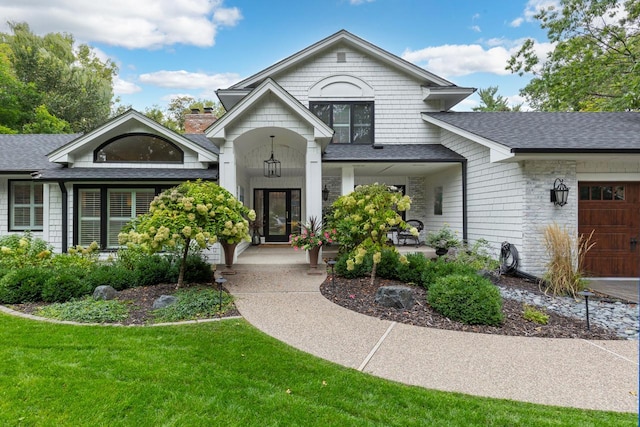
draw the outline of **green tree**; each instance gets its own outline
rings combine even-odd
[[[480,106],[472,108],[473,111],[521,111],[521,104],[510,107],[507,99],[500,95],[496,95],[498,90],[498,86],[491,86],[485,89],[480,89],[478,92],[481,102]]]
[[[119,244],[138,245],[150,254],[166,248],[181,248],[183,252],[180,267],[177,288],[183,285],[186,261],[191,244],[196,244],[203,249],[219,241],[234,244],[243,240],[250,241],[248,220],[255,221],[255,212],[247,208],[228,191],[212,182],[199,180],[194,182],[187,181],[156,196],[150,205],[149,212],[134,219],[119,235]]]
[[[20,128],[29,122],[37,119],[36,108],[43,104],[49,113],[59,119],[70,123],[70,131],[88,131],[103,123],[109,118],[113,94],[113,77],[117,71],[115,64],[109,60],[102,62],[95,54],[92,48],[84,44],[74,46],[74,37],[68,34],[52,33],[41,36],[34,34],[26,23],[9,23],[11,34],[0,33],[0,50],[6,52],[14,77],[24,86],[12,89],[12,94],[20,89],[36,91],[38,97],[29,102],[23,101],[23,111],[30,112],[30,116],[19,121],[18,126]]]
[[[24,125],[21,133],[32,134],[55,134],[70,133],[71,129],[69,123],[50,114],[45,105],[41,105],[36,107],[33,121]]]
[[[639,66],[640,52],[640,2],[636,0],[561,0],[559,8],[549,7],[536,14],[542,28],[547,30],[548,40],[556,45],[546,58],[539,58],[535,51],[535,41],[528,39],[518,53],[509,59],[507,69],[521,75],[529,71],[535,76],[521,92],[534,109],[549,111],[618,111],[640,108],[640,70]]]
[[[376,267],[381,259],[383,249],[397,250],[387,245],[388,233],[393,226],[403,230],[407,228],[406,224],[398,213],[410,209],[411,199],[385,185],[377,184],[358,186],[352,193],[339,197],[332,205],[333,217],[329,219],[330,226],[336,230],[336,241],[340,242],[341,248],[349,253],[351,258],[347,260],[347,270],[353,270],[357,264],[362,264],[365,256],[369,253],[373,255],[373,267],[371,275],[372,284],[375,279]],[[416,228],[410,228],[411,233],[417,237],[418,233]],[[406,258],[400,257],[401,261],[406,262]]]

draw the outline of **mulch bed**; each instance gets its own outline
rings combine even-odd
[[[151,286],[136,287],[124,290],[118,292],[116,299],[123,301],[130,302],[129,311],[129,317],[124,321],[119,323],[126,325],[143,325],[153,323],[153,302],[162,295],[173,295],[176,291],[176,284],[159,284]],[[45,303],[26,303],[24,304],[17,304],[9,306],[11,309],[29,314],[34,314],[37,309],[47,304]],[[235,307],[220,315],[221,318],[239,316],[241,315]],[[180,289],[185,289],[198,286],[207,287],[218,290],[217,285],[213,286],[210,284],[186,284]]]
[[[427,293],[424,288],[391,280],[379,279],[371,286],[371,278],[347,279],[336,277],[334,285],[330,274],[320,288],[322,294],[332,302],[356,312],[382,319],[418,326],[469,332],[515,336],[557,338],[577,338],[607,340],[621,339],[614,332],[592,324],[590,332],[586,330],[585,320],[562,316],[552,312],[546,312],[549,316],[548,325],[541,325],[522,318],[523,304],[514,300],[504,299],[503,308],[505,319],[502,326],[469,325],[449,319],[432,310],[426,300]],[[379,286],[404,285],[412,288],[416,304],[409,310],[384,307],[375,303],[375,295]],[[539,294],[543,294],[536,283],[515,277],[501,276],[500,286],[515,287]]]
[[[336,277],[334,287],[330,274],[320,288],[322,294],[331,301],[341,306],[360,313],[382,319],[418,326],[481,333],[531,337],[602,339],[621,339],[614,332],[592,324],[591,330],[587,331],[583,320],[563,316],[548,311],[549,321],[547,325],[541,325],[528,321],[522,317],[523,303],[504,298],[503,309],[505,317],[503,325],[498,327],[479,325],[468,325],[448,319],[436,312],[428,305],[424,288],[410,285],[400,282],[378,278],[372,287],[370,278],[348,279]],[[142,325],[152,323],[152,303],[161,295],[171,295],[176,292],[175,284],[160,284],[153,286],[131,288],[118,292],[117,299],[131,303],[129,319],[121,323],[127,325]],[[389,308],[378,305],[375,301],[375,295],[379,286],[403,285],[412,287],[416,303],[412,309],[408,310]],[[538,294],[543,294],[536,283],[515,277],[501,276],[500,285],[516,287]],[[30,314],[47,303],[11,304],[12,309]],[[241,316],[235,307],[219,317]],[[216,285],[206,284],[190,284],[183,287],[196,286],[207,286],[217,289]]]

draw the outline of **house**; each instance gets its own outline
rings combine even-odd
[[[177,134],[131,110],[85,135],[0,135],[0,213],[0,234],[30,230],[62,251],[70,245],[97,240],[104,250],[116,249],[118,231],[129,219],[146,210],[154,194],[185,179],[213,179],[255,210],[263,222],[262,234],[267,242],[286,242],[296,223],[321,214],[339,195],[349,193],[356,185],[378,182],[396,186],[414,200],[406,218],[423,221],[426,233],[447,224],[470,242],[487,239],[497,255],[505,240],[518,249],[521,270],[534,275],[544,274],[543,226],[555,222],[579,233],[594,232],[595,245],[585,263],[591,276],[638,277],[640,253],[640,116],[636,113],[500,113],[454,112],[456,105],[473,93],[474,88],[459,87],[346,31],[340,31],[217,93],[228,113],[216,121],[207,121],[206,113],[189,116],[197,133]],[[569,189],[552,201],[553,186]]]

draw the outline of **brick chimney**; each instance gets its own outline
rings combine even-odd
[[[191,134],[204,133],[205,128],[206,129],[217,120],[213,113],[213,107],[205,107],[202,114],[199,109],[192,109],[190,113],[185,115],[185,134]]]

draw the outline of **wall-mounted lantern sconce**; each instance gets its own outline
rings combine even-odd
[[[550,201],[558,206],[563,206],[567,204],[568,198],[569,189],[564,183],[562,179],[558,178],[554,182],[554,188],[550,190]]]
[[[323,201],[327,201],[328,200],[330,191],[329,190],[325,184],[323,191],[322,189],[322,195]]]

